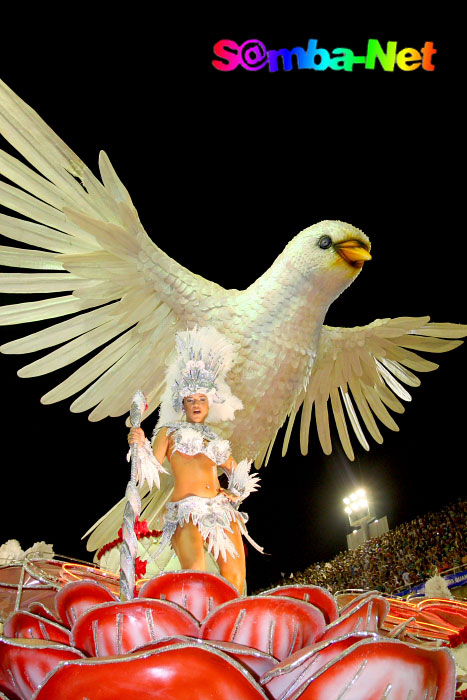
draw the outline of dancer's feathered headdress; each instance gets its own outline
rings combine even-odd
[[[194,328],[194,329],[176,333],[176,356],[168,367],[166,374],[166,388],[162,398],[158,424],[164,424],[181,419],[183,412],[183,398],[198,393],[206,394],[209,401],[209,423],[215,423],[227,420],[233,420],[235,411],[243,408],[242,401],[232,393],[225,381],[225,377],[232,365],[234,357],[234,348],[231,342],[212,327]]]

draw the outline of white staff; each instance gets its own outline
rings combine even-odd
[[[138,540],[134,530],[136,518],[140,516],[141,510],[141,500],[137,486],[142,486],[146,481],[148,489],[152,491],[153,487],[160,488],[160,473],[168,473],[157,460],[153,454],[150,442],[146,439],[142,442],[131,442],[129,454],[131,458],[131,474],[126,491],[126,501],[123,520],[123,539],[120,557],[120,600],[130,600],[134,599],[135,573],[135,563],[138,546]],[[142,416],[147,407],[147,400],[142,391],[138,390],[133,397],[130,412],[130,421],[132,428],[139,428]]]
[[[141,499],[136,485],[138,466],[138,443],[130,445],[131,461],[131,475],[126,490],[126,502],[123,521],[123,539],[120,556],[120,600],[130,600],[134,599],[135,575],[135,563],[138,545],[138,541],[134,529],[135,521],[141,511]],[[130,422],[133,428],[140,428],[142,415],[146,407],[146,398],[140,389],[134,394],[130,410]]]

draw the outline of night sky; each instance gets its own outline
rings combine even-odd
[[[463,293],[465,259],[463,221],[458,217],[465,197],[455,162],[461,158],[461,112],[456,84],[461,74],[453,43],[434,17],[424,25],[399,19],[363,23],[355,17],[321,18],[308,11],[282,18],[228,22],[212,14],[196,28],[187,20],[155,29],[143,15],[122,18],[111,28],[99,20],[82,27],[66,27],[57,35],[44,27],[32,39],[15,33],[10,38],[15,60],[3,45],[0,77],[32,106],[95,173],[99,149],[105,149],[132,197],[146,231],[164,251],[191,270],[228,288],[246,288],[270,266],[287,242],[302,229],[323,219],[340,219],[361,228],[371,239],[373,257],[356,281],[331,307],[325,323],[336,326],[365,325],[376,318],[429,315],[436,321],[467,322]],[[387,515],[390,527],[465,495],[464,414],[466,347],[439,358],[441,369],[424,377],[404,415],[395,417],[401,429],[397,435],[382,427],[384,443],[366,452],[353,440],[357,459],[351,464],[335,440],[332,456],[322,456],[313,424],[308,457],[300,456],[295,430],[287,458],[281,459],[278,439],[269,466],[261,472],[263,488],[247,500],[251,534],[272,556],[263,557],[250,548],[247,579],[253,589],[345,549],[348,521],[342,511],[342,497],[362,484],[371,492],[378,516]],[[69,369],[36,379],[17,379],[16,371],[35,357],[2,356],[3,424],[2,520],[0,542],[17,537],[25,549],[38,539],[53,543],[57,552],[82,559],[89,558],[80,537],[91,524],[123,495],[128,475],[124,417],[95,424],[67,410],[71,400],[52,406],[41,406],[39,398],[71,373]],[[270,49],[306,47],[310,38],[328,50],[345,46],[362,55],[370,38],[398,42],[397,50],[435,42],[434,71],[368,70],[357,64],[353,72],[300,70],[218,72],[212,65],[214,43],[229,38],[240,44],[256,37]],[[36,324],[26,329],[7,328],[0,331],[2,343],[40,329]],[[3,303],[26,301],[24,297],[7,297]]]

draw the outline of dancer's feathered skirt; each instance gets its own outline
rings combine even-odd
[[[263,548],[256,543],[249,535],[246,526],[248,514],[237,511],[227,497],[221,493],[211,499],[197,496],[189,496],[179,501],[167,502],[163,531],[158,549],[151,557],[156,559],[170,542],[178,526],[182,527],[191,520],[200,532],[205,542],[206,547],[216,560],[221,555],[226,562],[228,553],[233,557],[239,557],[239,553],[225,532],[233,533],[231,523],[236,521],[242,534],[254,548],[263,553]]]

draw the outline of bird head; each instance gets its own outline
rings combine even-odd
[[[369,238],[361,231],[348,223],[336,221],[322,221],[303,230],[288,244],[283,253],[287,260],[289,265],[298,270],[312,282],[314,289],[318,287],[329,292],[330,302],[350,285],[362,269],[364,262],[371,259]]]

